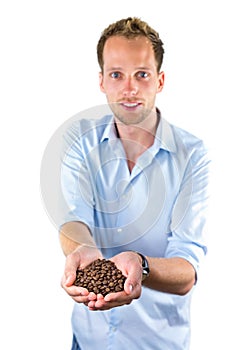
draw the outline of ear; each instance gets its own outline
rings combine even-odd
[[[99,85],[101,92],[105,93],[105,91],[103,83],[103,73],[101,72],[99,72]]]
[[[165,76],[164,72],[159,72],[158,75],[158,81],[157,88],[157,92],[161,92],[164,86]]]

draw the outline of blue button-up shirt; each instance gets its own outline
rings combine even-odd
[[[199,265],[207,250],[204,231],[208,198],[208,171],[209,160],[203,142],[189,133],[168,123],[165,119],[161,118],[158,127],[153,145],[142,154],[130,173],[121,139],[117,135],[113,116],[107,115],[97,120],[81,120],[73,123],[65,135],[65,150],[62,163],[61,182],[63,197],[64,222],[73,221],[82,221],[89,227],[96,243],[106,259],[118,253],[127,250],[135,250],[152,257],[181,257],[190,262],[198,273]],[[105,311],[90,312],[86,306],[75,303],[72,319],[73,329],[82,350],[124,350],[128,349],[147,350],[185,350],[189,348],[190,334],[190,321],[189,310],[192,291],[184,296],[169,294],[143,287],[141,297],[128,305]]]

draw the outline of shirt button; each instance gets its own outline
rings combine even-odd
[[[117,230],[118,233],[121,233],[122,231],[121,227],[120,229],[119,227]]]

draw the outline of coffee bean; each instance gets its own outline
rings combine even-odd
[[[93,292],[96,294],[101,294],[104,296],[112,292],[119,292],[124,290],[124,284],[126,277],[122,273],[116,266],[115,263],[107,259],[97,259],[85,268],[82,270],[77,269],[76,274],[76,279],[73,285],[77,286],[87,288],[89,292]]]

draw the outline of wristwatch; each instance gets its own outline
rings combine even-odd
[[[138,252],[136,252],[142,259],[142,281],[144,281],[149,275],[150,271],[148,261],[146,257],[142,254]]]

